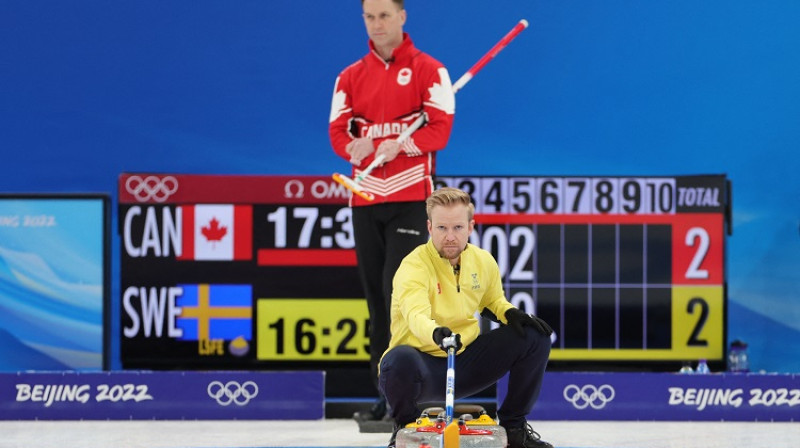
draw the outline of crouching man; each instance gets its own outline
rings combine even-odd
[[[380,362],[379,385],[391,410],[395,428],[388,446],[394,448],[397,431],[416,419],[421,411],[417,403],[444,400],[446,377],[446,351],[442,346],[442,339],[455,334],[458,342],[455,391],[457,398],[473,395],[490,386],[509,372],[508,394],[496,413],[500,423],[507,431],[510,448],[553,448],[531,428],[526,419],[538,397],[550,351],[552,330],[546,322],[513,306],[505,297],[498,265],[490,253],[467,242],[474,227],[474,207],[468,194],[455,188],[443,188],[434,192],[426,201],[430,239],[405,257],[394,277],[391,307],[391,341]],[[479,321],[475,314],[490,312],[504,325],[485,334],[480,334]]]

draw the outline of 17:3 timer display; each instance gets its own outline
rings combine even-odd
[[[354,247],[354,241],[351,209],[347,207],[324,205],[317,205],[313,206],[280,206],[266,213],[266,219],[271,230],[272,248],[337,248],[350,249]]]

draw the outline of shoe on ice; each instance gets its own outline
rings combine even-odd
[[[375,402],[368,411],[364,412],[355,412],[353,416],[354,420],[360,420],[364,421],[371,420],[382,420],[387,414],[387,406],[385,398],[381,398]]]
[[[529,424],[525,424],[524,426],[506,429],[508,440],[508,448],[554,448],[551,444],[542,440],[539,434],[533,430]]]

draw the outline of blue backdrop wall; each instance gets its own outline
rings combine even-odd
[[[800,131],[800,3],[792,0],[726,0],[651,2],[632,0],[586,1],[528,0],[407,0],[408,30],[417,45],[446,64],[455,80],[522,17],[532,25],[458,95],[456,121],[449,147],[439,156],[439,174],[628,175],[726,174],[733,182],[733,234],[728,240],[729,337],[748,341],[754,370],[800,372],[800,200]],[[0,192],[106,192],[114,195],[117,177],[122,171],[239,174],[326,174],[348,168],[329,148],[327,122],[334,79],[341,69],[367,52],[359,1],[230,0],[226,1],[167,0],[106,1],[6,0],[0,4]],[[115,234],[112,300],[118,301],[118,242]]]

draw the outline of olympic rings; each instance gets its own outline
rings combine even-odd
[[[223,385],[221,381],[212,381],[207,388],[208,395],[218,403],[223,406],[227,406],[232,403],[241,406],[248,404],[250,400],[256,397],[259,391],[258,386],[252,381],[247,381],[241,384],[236,381],[229,381]]]
[[[573,384],[564,387],[563,394],[564,398],[569,402],[577,409],[584,409],[589,406],[595,409],[602,409],[606,404],[614,399],[615,395],[615,391],[612,386],[605,384],[599,387],[589,384],[579,387]]]
[[[125,185],[127,192],[134,196],[140,202],[145,202],[151,199],[160,203],[165,201],[178,190],[178,182],[176,178],[172,176],[166,176],[162,179],[157,176],[148,176],[143,179],[139,176],[133,175],[126,180]]]

